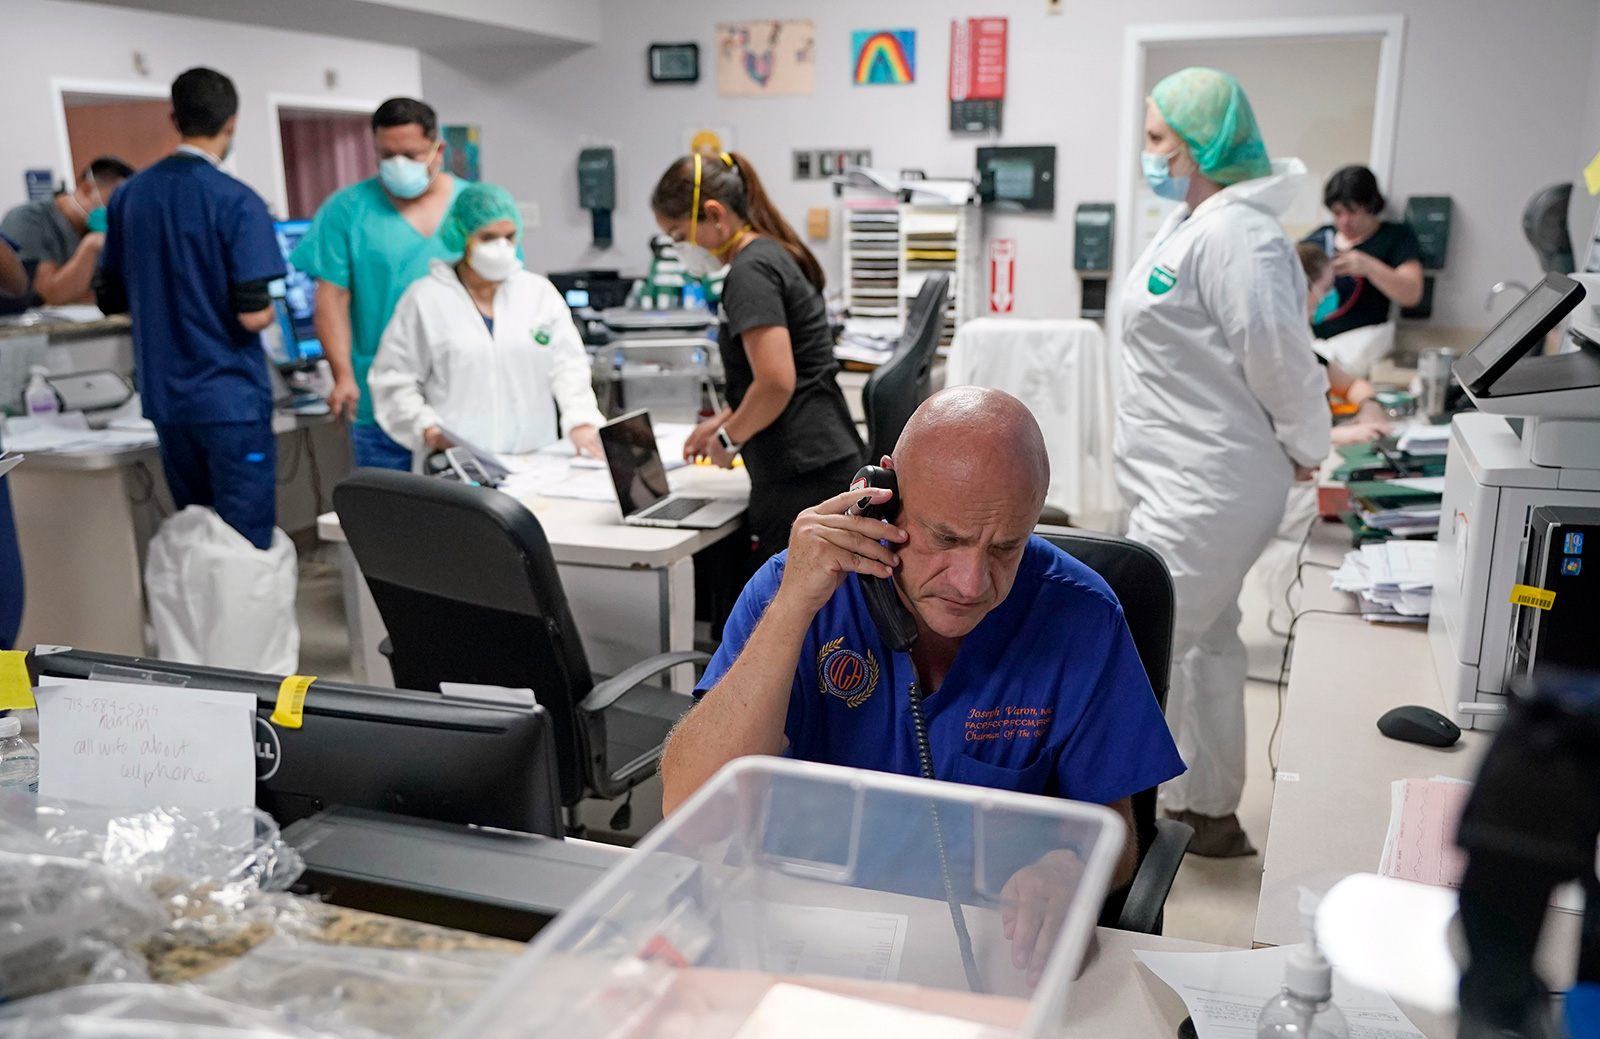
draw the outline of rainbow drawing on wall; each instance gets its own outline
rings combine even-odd
[[[878,31],[857,31],[852,34],[854,82],[858,84],[910,84],[915,82],[915,30],[882,30]]]

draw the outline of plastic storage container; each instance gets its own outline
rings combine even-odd
[[[833,1034],[840,1019],[872,1024],[879,1035],[1044,1037],[1056,1033],[1065,1019],[1069,986],[1093,927],[1126,831],[1118,815],[1101,806],[768,757],[750,757],[730,764],[539,936],[519,961],[448,1034],[453,1039],[599,1039],[603,1037],[723,1039],[763,1034],[775,1016],[784,1034]],[[1037,919],[1042,974],[1034,987],[1014,964],[1005,921],[1015,916],[1025,930]]]

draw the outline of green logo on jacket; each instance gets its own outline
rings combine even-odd
[[[1169,291],[1176,285],[1176,272],[1170,267],[1163,265],[1158,265],[1152,269],[1147,282],[1148,291],[1153,295],[1162,295]]]
[[[536,343],[542,346],[550,344],[551,338],[550,333],[544,329],[538,329],[531,334]]]

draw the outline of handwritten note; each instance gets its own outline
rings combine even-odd
[[[209,810],[252,806],[255,798],[254,725],[256,698],[248,694],[109,682],[53,679],[36,691],[39,713],[40,795],[118,807],[145,808],[164,806]]]

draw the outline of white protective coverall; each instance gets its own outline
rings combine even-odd
[[[1246,769],[1243,691],[1248,666],[1237,601],[1245,574],[1279,525],[1295,464],[1318,466],[1331,448],[1326,375],[1312,353],[1303,268],[1275,218],[1292,200],[1306,170],[1293,159],[1274,161],[1272,174],[1226,187],[1190,213],[1187,205],[1174,212],[1130,272],[1123,297],[1124,372],[1118,408],[1115,450],[1118,484],[1131,510],[1129,536],[1158,550],[1170,566],[1176,589],[1174,664],[1166,714],[1188,772],[1162,787],[1164,807],[1222,817],[1237,810]]]
[[[590,361],[564,299],[546,277],[517,269],[495,290],[492,334],[451,264],[434,260],[428,275],[415,281],[402,296],[383,335],[368,378],[376,419],[388,436],[416,452],[424,448],[423,432],[435,424],[482,449],[503,454],[527,453],[552,443],[579,425],[604,423],[592,389]]]

